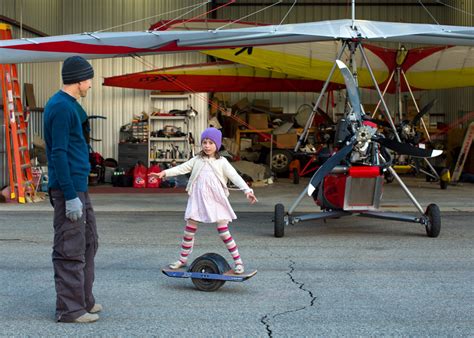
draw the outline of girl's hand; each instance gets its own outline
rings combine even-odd
[[[158,173],[151,173],[147,175],[150,176],[156,177],[160,179],[161,179],[166,176],[165,171],[162,171]]]
[[[246,192],[246,196],[248,200],[249,200],[251,204],[253,204],[259,201],[257,199],[255,196],[252,192],[248,192],[247,194]]]

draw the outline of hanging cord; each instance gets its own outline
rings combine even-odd
[[[294,1],[294,2],[286,14],[281,21],[279,25],[280,27],[282,24],[285,20],[296,4],[297,2],[297,0]]]
[[[195,20],[200,17],[205,16],[219,9],[227,6],[231,4],[236,2],[236,0],[231,0],[226,3],[213,9],[182,22],[180,23],[183,25],[187,23]],[[174,22],[176,22],[179,18],[179,17],[172,20],[166,22],[162,25],[154,29],[155,30],[160,30],[162,27],[169,26]]]
[[[441,25],[440,24],[432,14],[426,7],[422,2],[422,0],[418,0],[418,1],[420,4],[425,10],[437,25]]]
[[[190,8],[194,8],[193,9],[192,11],[204,5],[208,4],[211,0],[207,0],[205,3],[189,6],[175,10],[170,11],[165,13],[163,13],[145,18],[137,20],[123,24],[104,29],[96,31],[93,33],[97,33],[106,31],[121,27],[139,22],[151,19],[181,11],[182,10]]]
[[[443,5],[447,7],[455,10],[464,14],[466,14],[470,16],[474,16],[474,14],[453,6],[445,3],[440,0],[436,0],[436,2]]]
[[[160,30],[161,28],[165,26],[169,26],[174,22],[178,21],[181,18],[198,8],[195,8],[171,20],[164,23],[160,26],[154,29],[154,31]],[[199,15],[182,22],[182,24],[192,21],[213,11],[221,7],[227,6],[230,3],[228,3],[215,9]],[[210,2],[210,0],[205,3],[199,6],[200,7],[206,5]],[[235,0],[231,0],[231,3],[235,2]]]
[[[249,17],[263,11],[268,9],[272,7],[281,3],[282,3],[283,0],[279,0],[279,1],[271,5],[265,7],[261,9],[250,14],[228,23],[215,29],[215,31],[219,30],[223,28],[233,24]]]

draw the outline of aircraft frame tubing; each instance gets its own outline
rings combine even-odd
[[[423,225],[427,225],[427,220],[425,216],[420,217],[410,216],[412,215],[401,214],[390,212],[383,212],[369,211],[367,212],[359,213],[358,216],[363,217],[373,218],[384,219],[399,221],[414,223],[418,223]]]
[[[339,217],[352,215],[352,213],[350,212],[339,210],[335,210],[333,211],[326,211],[317,213],[313,213],[296,216],[287,215],[288,219],[288,221],[284,223],[287,223],[293,225],[299,222],[303,221],[314,220],[331,218],[335,218]]]

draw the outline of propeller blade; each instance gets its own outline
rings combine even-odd
[[[315,190],[322,181],[327,174],[331,172],[333,168],[337,166],[343,158],[345,158],[352,150],[354,142],[353,140],[350,144],[344,147],[326,161],[314,174],[309,184],[308,189],[308,195],[311,196]]]
[[[355,114],[360,117],[362,116],[361,109],[361,102],[359,94],[357,85],[352,74],[345,64],[340,60],[336,60],[337,65],[339,68],[343,76],[346,87],[347,93],[351,104]]]
[[[406,143],[401,143],[397,141],[386,138],[374,138],[373,140],[381,145],[394,151],[399,154],[409,155],[414,157],[427,158],[435,157],[441,155],[443,151],[434,149],[433,150],[427,149],[418,148]]]
[[[435,98],[422,108],[419,113],[415,116],[411,122],[412,125],[417,125],[421,119],[427,112],[431,110],[434,105],[437,101],[439,99]]]

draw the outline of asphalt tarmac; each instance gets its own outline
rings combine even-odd
[[[161,267],[177,259],[183,224],[183,212],[147,211],[97,211],[100,245],[96,260],[95,297],[104,307],[100,320],[92,324],[67,324],[54,322],[55,296],[51,258],[52,234],[52,211],[42,210],[2,210],[0,214],[0,336],[239,336],[279,337],[289,336],[474,336],[474,235],[473,212],[443,212],[441,235],[437,238],[428,238],[422,225],[357,217],[352,216],[334,220],[304,222],[288,228],[284,238],[273,238],[272,212],[237,211],[238,218],[230,227],[247,269],[258,268],[258,274],[244,283],[227,282],[219,291],[209,293],[196,290],[189,279],[168,278],[161,273]],[[207,252],[216,252],[230,258],[213,225],[200,225],[192,258]]]

